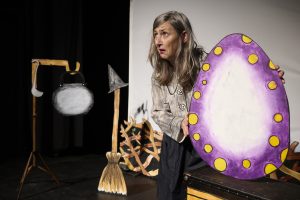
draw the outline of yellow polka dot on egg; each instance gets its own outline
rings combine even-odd
[[[220,48],[219,46],[215,48],[214,51],[215,56],[216,55],[220,55],[221,54],[223,50],[221,46]]]
[[[243,35],[242,37],[242,41],[247,44],[251,43],[252,41],[253,40],[248,37],[249,36]]]
[[[248,56],[248,61],[250,64],[254,64],[257,63],[258,59],[258,56],[256,54],[252,54]]]
[[[265,174],[269,174],[277,169],[278,168],[274,165],[269,163],[269,164],[266,165],[264,170]]]
[[[269,144],[274,147],[277,147],[279,145],[280,141],[278,137],[273,135],[273,137],[272,135],[269,139]]]
[[[270,81],[268,84],[268,88],[271,90],[275,90],[277,87],[277,85],[275,81]]]
[[[273,118],[274,118],[274,121],[278,123],[282,121],[283,120],[283,116],[279,113],[276,113]]]
[[[205,62],[202,66],[202,70],[204,71],[208,71],[210,68],[210,64],[206,63]]]
[[[196,141],[200,140],[200,134],[198,133],[194,133],[193,135],[193,139]]]
[[[245,160],[244,159],[242,163],[244,168],[248,169],[251,165],[251,164],[250,160],[246,159]]]
[[[188,115],[188,118],[189,124],[193,125],[197,124],[198,120],[198,116],[196,114],[192,113]]]
[[[212,151],[213,149],[211,145],[210,144],[206,144],[204,147],[204,151],[207,153],[213,152]]]
[[[197,100],[201,97],[201,95],[200,91],[196,91],[193,93],[193,97]]]
[[[277,69],[276,68],[276,67],[270,59],[269,64],[269,68],[273,70]]]
[[[205,85],[207,84],[207,80],[202,80],[202,84]]]
[[[282,164],[284,162],[287,156],[288,150],[288,148],[287,148],[282,151],[280,156]]]
[[[216,170],[217,168],[217,170],[223,172],[221,171],[225,171],[227,167],[227,163],[226,163],[225,159],[221,158],[217,158],[214,162],[214,166]]]

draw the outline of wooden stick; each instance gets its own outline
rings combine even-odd
[[[117,153],[117,145],[118,137],[117,139],[118,134],[117,133],[118,129],[119,113],[120,96],[120,89],[116,89],[114,92],[114,112],[113,123],[112,140],[112,153]]]

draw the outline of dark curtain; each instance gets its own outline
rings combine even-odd
[[[59,59],[68,60],[71,69],[75,69],[76,61],[80,62],[82,71],[88,87],[94,94],[94,106],[86,115],[69,117],[62,116],[55,110],[52,104],[52,94],[61,82],[60,76],[65,70],[60,67],[39,65],[38,74],[38,89],[44,92],[43,96],[37,99],[36,107],[37,111],[37,146],[39,151],[48,155],[58,155],[66,153],[86,152],[103,153],[111,150],[111,138],[113,115],[113,93],[109,93],[107,63],[111,65],[124,82],[128,82],[129,26],[129,1],[111,2],[104,6],[98,7],[99,3],[79,0],[66,1],[54,0],[34,0],[23,2],[11,2],[1,9],[0,15],[3,28],[1,32],[2,49],[3,81],[6,86],[3,90],[4,108],[2,114],[5,119],[2,128],[7,131],[2,134],[0,154],[7,157],[17,155],[28,155],[32,148],[32,108],[31,81],[31,59]],[[128,91],[127,87],[121,89],[120,122],[127,119],[127,105]],[[3,145],[9,146],[9,152]]]
[[[52,1],[33,1],[31,5],[27,4],[26,11],[29,13],[25,16],[30,16],[26,22],[28,28],[30,44],[32,51],[31,58],[61,59],[69,61],[70,69],[75,70],[76,61],[80,62],[83,71],[84,66],[82,49],[83,35],[82,23],[83,21],[83,6],[81,1],[63,1],[56,0]],[[59,79],[64,72],[64,68],[56,66],[43,66],[41,65],[38,70],[38,89],[43,91],[44,95],[37,99],[36,107],[37,111],[37,138],[37,142],[38,148],[41,152],[51,154],[58,154],[64,151],[82,147],[83,145],[83,116],[67,117],[63,116],[53,109],[51,96],[53,92],[64,80]]]

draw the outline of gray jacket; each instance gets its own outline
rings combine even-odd
[[[163,86],[158,83],[152,74],[152,97],[153,105],[151,115],[153,119],[157,124],[163,132],[178,142],[182,142],[184,139],[184,135],[181,129],[181,123],[184,118],[188,112],[191,98],[192,90],[184,92],[182,86],[178,84],[174,81],[167,86]]]

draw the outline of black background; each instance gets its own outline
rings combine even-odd
[[[82,153],[103,153],[111,150],[111,135],[114,110],[113,106],[114,94],[109,92],[107,63],[111,65],[124,82],[128,84],[129,52],[129,0],[101,2],[92,1],[68,0],[64,1],[58,0],[32,0],[30,1],[10,1],[0,8],[1,32],[0,37],[1,41],[2,101],[1,124],[0,153],[2,160],[9,157],[29,155],[32,149],[32,108],[31,81],[31,59],[35,58],[46,59],[58,59],[69,60],[70,68],[75,70],[75,62],[79,61],[81,65],[81,71],[84,75],[88,88],[94,93],[94,105],[90,112],[83,116],[71,117],[65,117],[58,114],[51,102],[51,95],[58,85],[58,75],[64,71],[58,67],[40,66],[38,72],[38,89],[44,92],[43,96],[37,99],[37,142],[38,150],[44,154],[55,155]],[[121,91],[120,112],[119,123],[127,119],[128,87],[123,87]]]

